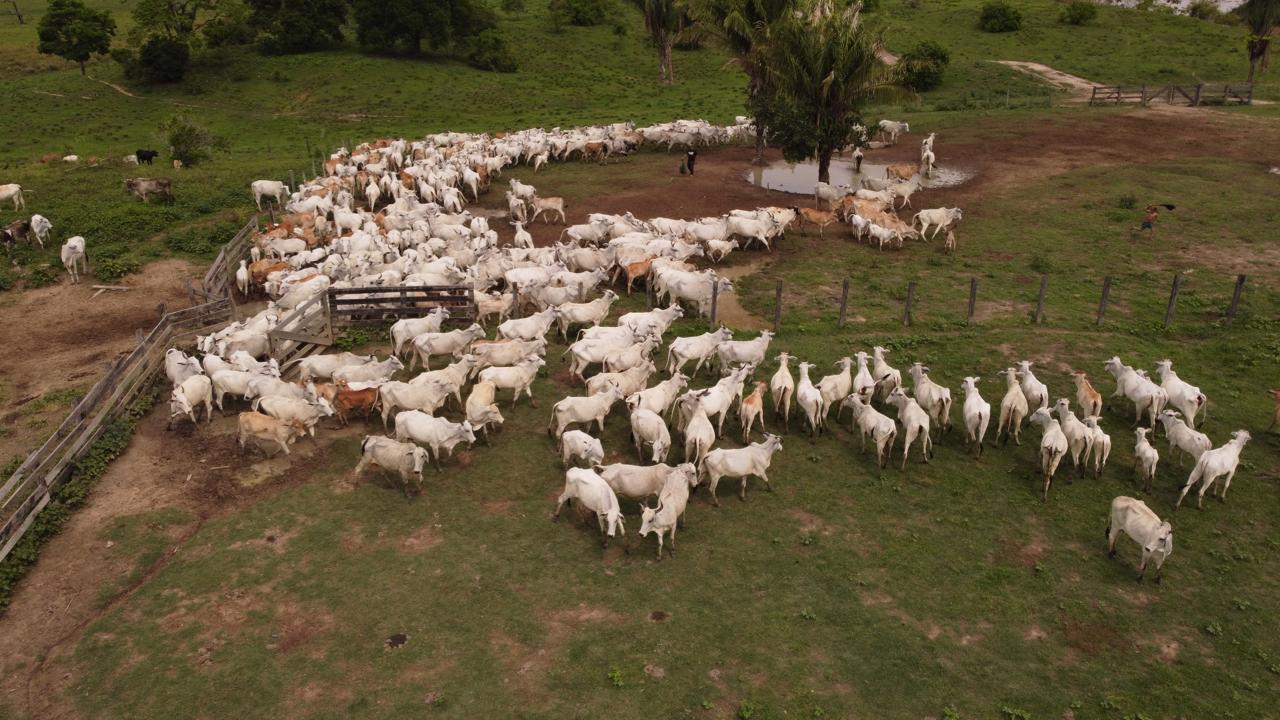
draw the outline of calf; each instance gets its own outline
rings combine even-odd
[[[333,405],[335,412],[341,426],[347,426],[349,417],[354,411],[367,418],[375,408],[379,396],[378,387],[370,387],[358,390],[339,389],[336,393]]]
[[[1136,438],[1134,456],[1134,469],[1138,473],[1140,483],[1145,491],[1150,492],[1155,478],[1159,459],[1159,454],[1149,441],[1146,435],[1152,431],[1147,428],[1135,428],[1134,432]]]
[[[764,381],[756,382],[755,390],[741,401],[739,408],[739,416],[743,431],[743,443],[748,443],[752,426],[758,421],[763,432],[765,430],[764,423],[764,391],[768,386]]]

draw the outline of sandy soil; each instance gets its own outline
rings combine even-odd
[[[1064,90],[1068,90],[1075,100],[1088,100],[1092,93],[1092,88],[1100,84],[1055,69],[1044,64],[1024,61],[1000,60],[995,62],[1037,77]]]

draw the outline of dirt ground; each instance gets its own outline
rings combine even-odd
[[[113,464],[88,503],[46,547],[0,620],[0,703],[38,718],[78,718],[65,692],[73,679],[47,671],[45,659],[71,649],[83,628],[104,611],[98,597],[103,587],[114,587],[135,568],[109,553],[102,535],[117,516],[172,507],[187,511],[193,519],[172,529],[172,548],[137,581],[144,582],[210,517],[254,500],[282,486],[278,479],[248,488],[234,477],[225,455],[231,439],[227,434],[177,438],[158,409],[141,422],[129,451]],[[1025,122],[1015,126],[978,124],[938,136],[938,161],[975,172],[975,178],[961,186],[928,191],[927,207],[975,204],[982,196],[1082,167],[1209,155],[1257,162],[1262,173],[1269,158],[1258,158],[1258,148],[1280,147],[1274,123],[1210,110],[1146,112],[1065,115],[1060,122]],[[157,304],[185,307],[184,279],[198,275],[198,269],[182,261],[162,261],[125,280],[135,290],[105,293],[92,300],[88,281],[0,296],[0,365],[7,394],[0,408],[6,423],[20,426],[16,432],[0,439],[0,454],[28,451],[48,429],[22,427],[16,420],[21,405],[53,388],[90,385],[115,355],[133,348],[135,330],[149,328],[157,318]],[[632,212],[638,216],[692,217],[721,214],[731,208],[812,203],[811,198],[758,189],[743,179],[753,152],[747,147],[705,150],[696,176],[651,176],[627,191],[596,196],[588,206],[570,207],[569,222],[581,222],[588,212]],[[909,135],[898,146],[868,154],[870,162],[914,161],[920,136]],[[537,224],[530,228],[539,244],[552,243],[562,227]],[[326,443],[309,452],[324,454]]]

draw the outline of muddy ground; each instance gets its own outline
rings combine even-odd
[[[246,487],[243,468],[233,468],[228,434],[183,436],[167,430],[163,411],[157,409],[140,424],[132,445],[98,484],[90,501],[45,548],[0,621],[0,702],[42,718],[78,717],[63,691],[71,679],[45,671],[44,659],[72,648],[82,628],[111,606],[99,597],[103,587],[114,587],[133,569],[130,561],[114,558],[102,537],[114,518],[147,510],[175,508],[188,512],[189,520],[171,527],[172,547],[157,562],[157,567],[209,518],[232,511],[288,483],[304,481],[281,461],[259,473],[273,479]],[[1215,111],[1171,109],[1114,113],[1073,112],[1047,123],[993,119],[939,135],[937,150],[940,164],[961,166],[976,175],[960,187],[929,191],[925,206],[966,206],[979,202],[982,196],[1082,167],[1200,156],[1217,156],[1257,162],[1262,170],[1277,158],[1259,157],[1260,149],[1280,147],[1274,123]],[[0,295],[0,367],[4,367],[0,419],[14,430],[0,439],[2,457],[29,450],[60,420],[59,411],[50,411],[52,424],[33,423],[21,407],[46,392],[70,386],[88,388],[110,360],[133,347],[135,331],[154,324],[160,302],[177,308],[186,305],[184,279],[199,275],[199,268],[173,260],[155,263],[123,281],[135,289],[93,297],[89,282]],[[744,147],[704,150],[695,176],[675,175],[676,156],[620,193],[601,188],[598,196],[570,208],[569,222],[582,222],[588,212],[632,212],[638,216],[694,217],[720,214],[730,209],[779,204],[811,204],[810,198],[758,189],[742,179],[753,153]],[[898,146],[868,154],[873,162],[915,161],[920,135],[907,135]],[[561,227],[535,224],[531,229],[540,245],[553,242]],[[1257,258],[1225,258],[1222,263],[1252,264],[1257,272]],[[151,576],[149,571],[117,592],[126,593]],[[486,206],[502,201],[499,195],[486,198]],[[308,452],[324,454],[324,443]]]

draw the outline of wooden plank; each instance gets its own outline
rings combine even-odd
[[[1236,316],[1243,289],[1247,278],[1246,274],[1238,274],[1232,297],[1225,320],[1226,327],[1231,326]]]
[[[1104,279],[1100,301],[1097,313],[1096,324],[1101,325],[1104,320],[1107,307],[1109,301],[1109,297],[1112,281],[1112,277],[1108,274]]]
[[[327,337],[321,334],[309,334],[298,332],[276,330],[271,333],[271,340],[287,340],[292,341],[322,345],[331,345],[332,341]]]
[[[1167,330],[1171,325],[1182,279],[1182,274],[1178,273],[1174,275],[1169,299],[1167,305],[1164,321],[1164,326]]]

